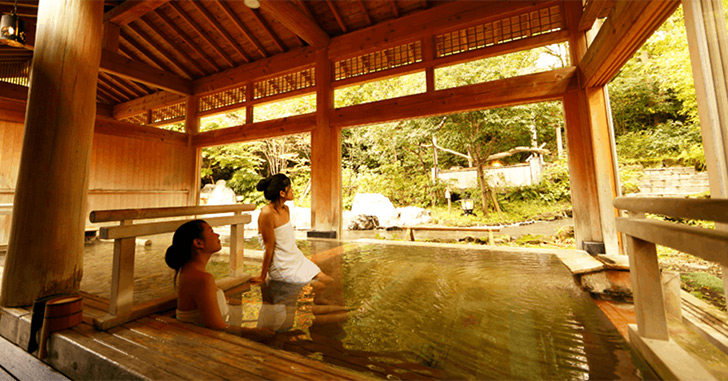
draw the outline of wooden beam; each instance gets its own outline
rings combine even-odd
[[[162,107],[180,102],[185,99],[185,96],[164,91],[158,91],[158,92],[151,94],[126,102],[113,106],[113,115],[115,119],[120,119],[159,107]]]
[[[2,99],[0,97],[0,120],[19,123],[23,123],[25,119],[26,106],[26,102],[13,101]]]
[[[136,0],[134,1],[125,1],[118,6],[109,11],[104,14],[104,24],[109,22],[123,26],[139,18],[149,12],[169,2],[169,0]]]
[[[372,25],[372,21],[366,9],[362,0],[356,0],[357,4],[358,4],[363,15],[365,19],[368,26],[371,25]]]
[[[653,33],[674,11],[681,3],[676,0],[651,0],[647,1],[617,1],[609,17],[601,27],[599,32],[585,54],[578,66],[582,77],[582,87],[596,87],[606,85],[618,72],[621,68]]]
[[[203,76],[210,74],[201,69],[198,63],[187,56],[175,43],[175,42],[160,32],[158,27],[144,18],[140,18],[136,22],[144,25],[158,36],[172,49],[171,53],[169,49],[162,50],[160,44],[153,42],[151,36],[142,30],[136,29],[133,30],[148,44],[152,45],[170,61],[177,66],[189,77],[191,77],[187,69],[188,67],[192,67],[196,72]],[[185,60],[187,66],[183,66],[173,53],[180,53],[179,56],[184,62]],[[132,31],[131,27],[128,28]]]
[[[546,4],[560,4],[556,1],[534,0],[513,2],[499,1],[456,1],[382,23],[332,39],[329,49],[329,58],[333,60],[346,58],[373,51],[381,50],[383,46],[393,46],[401,43],[413,41],[425,35],[431,35],[463,27],[498,19],[525,12],[537,6],[540,7]]]
[[[137,37],[136,42],[142,46],[143,46],[154,55],[151,58],[156,62],[164,62],[171,66],[172,70],[176,71],[176,74],[189,79],[193,77],[188,68],[183,64],[168,50],[161,47],[161,44],[156,43],[148,33],[140,28],[134,26],[137,24],[129,24],[125,30],[125,38],[128,42],[132,40],[131,36],[136,35]],[[186,58],[185,59],[193,66],[197,73],[203,76],[206,74],[193,63]],[[147,25],[143,20],[138,20],[137,23],[143,23]]]
[[[155,14],[157,14],[166,26],[172,29],[180,36],[182,41],[186,44],[193,50],[202,57],[203,60],[211,67],[212,67],[214,72],[219,72],[221,69],[208,54],[195,43],[192,39],[187,36],[177,24],[171,21],[169,17],[159,11]]]
[[[28,92],[28,87],[19,85],[12,84],[5,82],[0,82],[0,99],[8,100],[13,101],[20,101],[24,102],[27,100]]]
[[[188,25],[192,29],[213,48],[230,67],[237,66],[228,57],[226,53],[213,41],[209,37],[207,32],[203,31],[197,24],[194,20],[192,20],[188,14],[175,2],[170,3],[173,10],[175,10],[180,16]]]
[[[196,147],[204,147],[258,140],[289,135],[311,132],[316,127],[316,118],[315,114],[307,114],[303,115],[295,116],[274,120],[261,122],[222,129],[202,132],[192,137],[192,144]]]
[[[332,112],[331,125],[341,128],[378,123],[448,114],[558,99],[562,97],[575,77],[576,68],[569,67],[543,73],[533,74],[467,86],[408,96],[337,109]]]
[[[225,14],[232,22],[233,26],[235,26],[241,34],[243,34],[248,40],[253,45],[263,58],[270,56],[265,49],[249,30],[245,26],[238,17],[233,11],[228,4],[227,1],[220,1],[218,0],[217,3],[223,10]]]
[[[302,12],[287,0],[279,0],[275,1],[269,0],[261,0],[261,9],[269,14],[295,35],[300,37],[310,45],[315,48],[322,48],[328,46],[331,38],[313,20]]]
[[[202,78],[193,82],[194,94],[201,95],[221,90],[238,86],[248,81],[261,79],[268,77],[298,70],[302,68],[313,66],[315,62],[315,51],[311,48],[301,48],[281,54],[278,54],[268,58],[255,61],[249,64],[242,65],[208,77]]]
[[[142,83],[178,94],[186,95],[190,95],[192,91],[192,81],[185,79],[174,74],[157,69],[143,63],[129,59],[119,54],[110,51],[104,50],[101,56],[101,71]]]
[[[347,33],[347,28],[342,19],[339,13],[336,9],[334,2],[330,0],[325,0],[329,8],[333,14],[337,22],[343,33]]]
[[[589,0],[585,5],[584,10],[578,25],[578,30],[582,32],[591,29],[597,18],[606,17],[608,13],[613,7],[616,0]]]
[[[144,126],[103,117],[97,117],[95,122],[94,133],[115,136],[148,140],[152,140],[187,146],[187,135],[179,132],[161,129],[154,127]]]
[[[236,41],[225,29],[221,27],[220,22],[199,2],[194,1],[190,3],[192,3],[207,22],[207,24],[217,31],[229,45],[233,47],[234,50],[238,52],[245,62],[251,62],[251,59],[245,51]]]

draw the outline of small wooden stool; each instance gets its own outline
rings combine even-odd
[[[38,358],[41,359],[45,358],[47,354],[47,348],[46,344],[51,332],[58,331],[70,328],[81,323],[83,318],[82,307],[82,297],[78,296],[64,296],[46,301],[43,317],[43,323],[40,334]]]

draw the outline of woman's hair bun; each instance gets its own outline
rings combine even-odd
[[[258,183],[257,182],[256,189],[259,191],[265,191],[268,187],[272,179],[272,177],[262,178]]]
[[[171,268],[175,270],[179,270],[189,259],[190,255],[184,255],[184,253],[178,246],[172,245],[167,248],[165,256],[165,261],[167,265]]]

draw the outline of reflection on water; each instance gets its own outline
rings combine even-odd
[[[280,332],[287,331],[268,344],[378,376],[392,378],[520,379],[609,379],[653,378],[643,367],[635,366],[626,343],[588,296],[575,285],[568,270],[552,255],[516,254],[464,249],[403,246],[368,245],[331,250],[312,256],[323,270],[337,280],[322,290],[304,287],[272,283],[262,288],[255,287],[243,295],[244,305],[240,306],[241,324],[251,327],[268,327]]]

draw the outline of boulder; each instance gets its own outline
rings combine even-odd
[[[379,221],[377,216],[371,215],[365,215],[361,214],[363,215],[358,215],[353,218],[349,223],[347,228],[350,230],[372,230],[379,227]]]
[[[354,198],[351,211],[353,216],[363,215],[372,216],[377,216],[380,226],[392,226],[397,225],[399,214],[389,199],[381,194],[371,193],[357,193]]]

